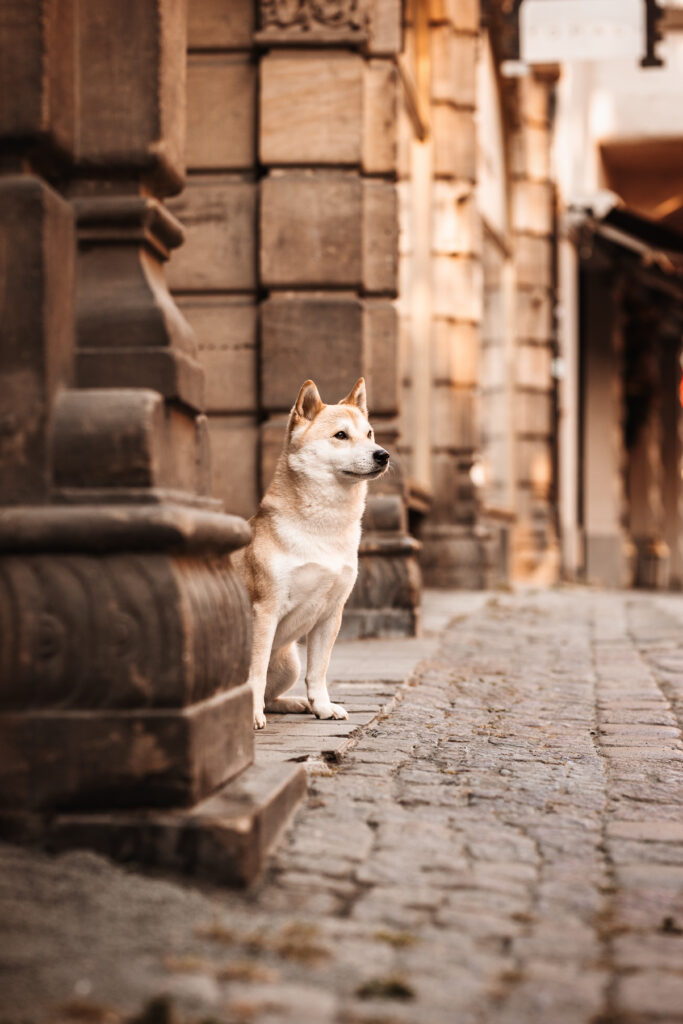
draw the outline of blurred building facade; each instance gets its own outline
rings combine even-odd
[[[563,545],[563,566],[567,575],[610,586],[638,585],[680,588],[683,584],[683,545],[681,431],[681,370],[683,234],[683,113],[680,102],[680,83],[683,72],[683,10],[680,3],[635,5],[631,9],[650,18],[649,42],[642,60],[625,57],[562,64],[557,84],[554,129],[554,163],[558,192],[559,349],[563,359],[559,429],[559,519]]]
[[[195,0],[189,11],[187,188],[172,206],[187,230],[187,242],[170,265],[169,280],[182,310],[195,329],[209,378],[208,413],[213,453],[212,489],[230,510],[249,516],[269,478],[282,436],[285,414],[303,376],[315,376],[325,397],[333,401],[359,372],[368,378],[373,415],[384,443],[399,457],[400,471],[371,493],[363,543],[360,579],[345,620],[349,632],[411,632],[419,622],[418,560],[428,585],[478,587],[507,582],[551,583],[565,576],[610,584],[680,582],[680,453],[670,434],[678,411],[678,290],[676,218],[681,137],[676,85],[680,74],[680,12],[667,7],[661,44],[655,41],[655,4],[633,0],[617,11],[620,23],[595,20],[589,1],[569,6],[549,0],[395,0],[307,2]],[[551,35],[574,38],[567,51],[523,62],[524,37],[539,15],[558,19]],[[608,372],[599,340],[609,335],[612,354]],[[620,36],[643,51],[620,57]],[[660,371],[668,382],[666,399],[658,397]]]

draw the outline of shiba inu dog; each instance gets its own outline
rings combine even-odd
[[[236,568],[246,586],[253,605],[253,643],[249,681],[253,690],[255,730],[266,726],[265,712],[311,712],[320,718],[348,718],[345,708],[330,701],[326,678],[331,652],[340,626],[342,610],[356,580],[362,516],[366,500],[367,482],[385,473],[390,454],[376,444],[368,418],[365,381],[361,377],[348,396],[335,405],[324,405],[314,381],[306,380],[289,415],[284,444],[275,473],[255,516],[250,521],[253,536],[249,545],[232,557]],[[298,679],[300,666],[296,643],[304,635],[307,639],[306,699],[285,695]]]

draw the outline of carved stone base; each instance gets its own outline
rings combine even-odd
[[[249,685],[244,685],[181,709],[93,710],[14,712],[0,714],[0,807],[69,808],[136,806],[188,806],[208,795],[248,766],[253,758],[252,697]]]
[[[663,540],[654,538],[634,538],[636,553],[636,577],[635,582],[637,586],[654,589],[668,589],[670,580],[670,551],[668,546]]]
[[[251,699],[246,684],[250,650],[251,616],[247,595],[232,569],[228,553],[248,540],[248,527],[240,518],[177,506],[80,505],[0,510],[0,807],[33,810],[91,807],[185,805],[206,796],[249,764],[253,755]]]
[[[634,585],[636,565],[636,548],[622,533],[596,534],[586,533],[584,541],[585,561],[585,579],[587,583],[616,588],[630,588]]]
[[[153,868],[181,872],[223,884],[246,885],[256,877],[262,868],[268,851],[277,839],[294,809],[306,793],[306,771],[301,765],[289,765],[271,761],[266,764],[256,763],[240,776],[200,803],[187,810],[146,810],[46,815],[0,811],[0,838],[7,841],[38,845],[53,852],[76,848],[88,848],[117,860]]]
[[[480,527],[469,526],[439,525],[426,525],[420,539],[423,546],[420,561],[426,586],[440,588],[484,589],[491,585],[491,573],[490,540],[488,531]]]
[[[529,523],[515,523],[512,528],[510,539],[511,550],[510,561],[510,576],[513,581],[541,586],[552,586],[559,580],[560,560],[559,544],[555,531],[545,515]]]
[[[417,559],[418,543],[408,535],[394,536],[371,532],[363,538],[360,550],[359,572],[356,584],[344,611],[341,632],[343,639],[419,635],[421,622],[421,575]]]

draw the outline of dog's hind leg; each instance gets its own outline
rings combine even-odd
[[[291,643],[273,653],[268,669],[265,698],[265,710],[270,713],[297,713],[310,712],[310,705],[307,698],[283,695],[297,682],[300,671],[300,663],[296,643]]]

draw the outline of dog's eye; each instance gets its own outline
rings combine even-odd
[[[372,430],[369,430],[367,436],[368,439],[371,439],[372,437]]]
[[[348,435],[346,432],[342,431],[338,431],[333,437],[340,440],[344,440],[348,439]]]

